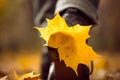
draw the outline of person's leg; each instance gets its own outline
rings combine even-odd
[[[69,26],[72,26],[76,24],[87,25],[91,25],[97,23],[97,8],[99,0],[96,0],[94,3],[94,0],[76,0],[78,1],[74,0],[59,0],[57,5],[56,8],[56,12],[60,12],[60,15],[65,19]],[[71,78],[72,80],[73,76],[76,80],[79,78],[77,78],[75,73],[74,72],[71,68],[67,68],[62,62],[58,61],[54,64],[56,65],[55,69],[56,67],[55,72],[55,76],[56,80],[59,79],[57,78],[63,74],[68,74],[64,72],[71,72],[72,75],[70,77],[69,73],[68,75],[65,75],[67,76],[66,80],[69,78]],[[89,80],[89,70],[87,66],[79,65],[78,69],[78,73],[81,73],[82,70],[82,75],[79,76],[84,76],[88,75],[87,76],[85,80]],[[63,70],[60,67],[60,66],[64,68],[65,70],[64,69],[62,74],[61,75],[59,71]],[[54,54],[54,52],[54,51],[58,51],[57,50],[53,50],[53,52],[48,52],[50,53],[48,54]],[[60,78],[63,80],[65,79],[65,77],[64,75],[64,78]],[[55,52],[55,54],[56,53],[58,52]],[[59,65],[58,67],[56,66]]]
[[[97,12],[99,1],[100,0],[76,0],[78,1],[74,0],[58,0],[56,7],[56,11],[55,9],[56,14],[58,11],[62,17],[65,18],[65,19],[69,26],[72,26],[76,24],[87,25],[92,25],[97,23],[98,16]]]
[[[50,57],[50,55],[48,51],[48,47],[44,47],[43,50],[42,55],[42,59],[41,72],[41,79],[43,80],[47,80],[49,71],[49,68],[51,64]]]

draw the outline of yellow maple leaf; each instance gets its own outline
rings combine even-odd
[[[85,64],[88,65],[90,61],[91,61],[98,57],[100,55],[98,55],[93,51],[92,47],[88,46],[86,43],[86,39],[88,39],[90,37],[89,34],[88,35],[91,26],[86,26],[76,25],[72,27],[70,27],[66,24],[65,20],[61,17],[60,16],[58,13],[55,18],[51,20],[48,20],[47,18],[48,26],[44,28],[37,28],[40,32],[41,33],[41,37],[43,37],[46,41],[46,45],[50,46],[48,47],[56,48],[58,49],[58,53],[59,53],[60,60],[64,60],[64,61],[66,65],[67,66],[71,67],[76,73],[77,75],[77,67],[79,63]]]
[[[41,74],[38,74],[34,75],[34,72],[29,73],[25,74],[20,77],[18,75],[14,70],[14,80],[39,80],[39,75]]]

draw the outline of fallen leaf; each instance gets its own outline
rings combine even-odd
[[[39,80],[39,78],[37,77],[31,77],[33,78],[30,77],[28,78],[23,79],[26,80]]]
[[[14,80],[39,80],[39,75],[41,74],[34,75],[34,72],[29,73],[25,74],[20,77],[18,75],[14,70]]]

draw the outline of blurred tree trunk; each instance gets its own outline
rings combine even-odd
[[[120,8],[120,0],[100,0],[100,2],[98,12],[98,17],[99,15],[98,21],[98,25],[91,30],[91,37],[92,37],[89,42],[89,44],[93,46],[95,50],[100,51],[109,51],[109,52],[113,51],[115,52],[120,51],[120,26],[119,28],[120,24],[120,11],[119,6]]]
[[[3,10],[1,11],[0,18],[0,47],[1,51],[13,50],[26,49],[31,49],[35,47],[38,43],[38,36],[36,32],[33,27],[34,27],[33,20],[33,12],[32,1],[30,0],[5,0],[7,1],[6,5],[5,5]]]
[[[108,0],[101,0],[101,2],[99,10],[99,19],[100,33],[98,34],[103,34],[105,35],[101,35],[103,40],[105,40],[104,43],[106,44],[106,48],[110,51],[119,51],[120,49],[120,26],[119,28],[120,24],[120,7],[119,9],[120,5],[120,0],[110,0],[112,1]]]

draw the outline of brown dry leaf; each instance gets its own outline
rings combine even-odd
[[[59,53],[60,60],[64,60],[64,61],[66,65],[67,66],[71,67],[76,73],[77,75],[77,67],[79,63],[81,63],[87,65],[88,65],[90,61],[94,60],[96,58],[100,56],[96,54],[97,53],[93,51],[92,47],[91,47],[86,44],[86,40],[90,37],[89,34],[88,35],[91,26],[86,26],[76,25],[72,27],[67,26],[67,25],[64,19],[58,14],[57,14],[55,18],[51,20],[47,20],[48,22],[48,26],[44,28],[37,28],[40,32],[42,34],[41,38],[42,36],[46,41],[46,45],[50,46],[48,47],[56,48],[58,49],[58,53]]]
[[[31,77],[33,78],[30,77],[28,78],[23,79],[26,80],[39,80],[39,77]]]

